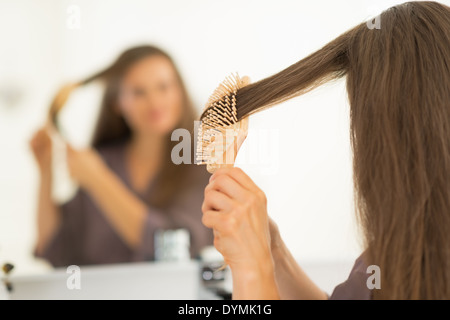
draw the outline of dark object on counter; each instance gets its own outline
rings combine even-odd
[[[2,267],[3,272],[7,275],[8,274],[14,269],[14,265],[10,263],[5,263]]]
[[[225,300],[231,300],[231,293],[227,291],[224,287],[226,275],[229,269],[224,268],[223,260],[219,262],[215,262],[205,263],[204,264],[201,270],[201,276],[204,287],[215,294],[217,296]]]
[[[4,265],[3,263],[2,269],[6,276],[8,276],[10,272],[14,269],[14,265],[10,263],[5,263]],[[10,293],[13,291],[13,287],[11,282],[8,281],[8,279],[4,279],[3,281],[6,287],[8,292]]]
[[[13,289],[12,283],[6,280],[4,280],[4,282],[8,292],[10,293],[14,290]]]

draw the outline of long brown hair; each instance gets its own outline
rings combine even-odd
[[[75,84],[71,84],[63,87],[57,94],[52,103],[50,110],[50,116],[55,123],[57,120],[56,113],[61,109],[67,100],[71,92],[78,87],[93,82],[91,81],[100,80],[104,82],[105,86],[99,117],[96,124],[91,144],[95,148],[99,148],[108,144],[129,139],[132,133],[131,129],[117,109],[119,89],[122,78],[132,65],[141,60],[153,56],[162,56],[169,60],[173,66],[183,95],[183,113],[176,127],[186,129],[192,132],[194,120],[196,119],[196,114],[181,77],[171,57],[164,51],[154,46],[147,45],[132,48],[127,50],[120,55],[114,63],[105,69]],[[163,207],[169,202],[171,198],[183,184],[183,179],[188,169],[188,165],[181,164],[176,166],[171,159],[171,151],[176,142],[172,142],[169,133],[165,140],[166,143],[164,148],[163,163],[161,171],[158,175],[158,187],[150,196],[149,202],[156,207]]]
[[[379,265],[381,272],[381,289],[372,291],[375,299],[450,299],[450,7],[434,2],[409,2],[388,9],[380,15],[381,29],[370,29],[363,23],[343,34],[316,52],[276,74],[239,90],[236,95],[238,119],[304,93],[328,81],[346,76],[351,122],[350,130],[353,153],[355,200],[359,221],[363,229],[367,249],[364,257],[367,264]]]

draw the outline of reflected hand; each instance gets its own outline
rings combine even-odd
[[[33,136],[29,143],[30,147],[37,162],[39,169],[41,173],[46,172],[50,172],[51,168],[52,158],[52,141],[50,137],[46,128],[42,128],[36,132]]]
[[[77,150],[73,148],[67,144],[67,162],[68,168],[72,178],[83,187],[88,189],[95,183],[97,175],[104,171],[102,171],[106,166],[103,160],[96,150],[90,148],[81,150]]]
[[[202,208],[203,214],[203,224],[214,230],[214,244],[216,248],[223,256],[227,264],[231,267],[232,271],[241,270],[247,273],[258,272],[262,267],[272,265],[270,228],[265,194],[240,168],[220,168],[213,174],[208,185],[205,190],[205,196]]]

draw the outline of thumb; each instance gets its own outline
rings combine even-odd
[[[242,86],[246,86],[250,84],[251,82],[251,80],[249,76],[245,76],[241,78]]]

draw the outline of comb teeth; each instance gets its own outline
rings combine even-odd
[[[229,76],[217,87],[206,103],[202,120],[198,130],[196,157],[197,164],[212,164],[217,162],[217,156],[221,156],[221,151],[225,151],[223,141],[227,135],[227,130],[233,129],[232,126],[238,122],[237,116],[236,97],[237,90],[245,85],[237,73]]]

